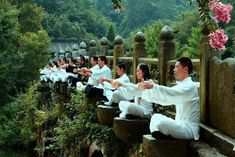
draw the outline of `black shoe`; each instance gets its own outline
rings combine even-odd
[[[106,103],[105,102],[107,101],[101,100],[100,103],[102,105],[108,106],[104,104]]]
[[[144,119],[140,117],[135,115],[129,114],[127,114],[126,117],[126,119]]]
[[[118,107],[118,103],[113,102],[111,105],[113,107]]]
[[[155,131],[151,133],[153,135],[151,136],[157,139],[172,139],[171,136],[162,134],[160,131]]]
[[[115,113],[115,117],[119,117],[119,116],[121,112],[122,111],[118,111]]]

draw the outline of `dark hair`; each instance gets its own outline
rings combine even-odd
[[[144,63],[142,63],[138,65],[139,69],[144,73],[144,80],[148,80],[152,78],[151,77],[148,65]]]
[[[81,62],[82,60],[85,64],[85,57],[83,55],[79,55]]]
[[[60,60],[64,60],[65,62],[66,63],[67,63],[67,59],[64,57]]]
[[[105,64],[109,63],[108,62],[107,58],[105,57],[107,56],[99,56],[100,60],[104,61]]]
[[[187,57],[181,57],[177,59],[178,63],[179,61],[180,63],[183,67],[188,67],[188,74],[191,74],[193,69],[193,65],[191,59]]]
[[[57,61],[53,61],[52,63],[58,68],[58,64]]]
[[[94,61],[97,62],[98,62],[98,58],[99,57],[95,56],[90,57],[93,58]]]
[[[73,63],[77,62],[72,58],[70,58],[70,61]]]
[[[48,66],[51,67],[52,67],[52,62],[48,62]]]
[[[120,61],[120,62],[117,63],[119,64],[115,65],[119,68],[124,70],[125,71],[126,71],[126,67],[125,63]]]

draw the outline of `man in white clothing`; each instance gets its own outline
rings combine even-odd
[[[87,85],[92,85],[90,86],[98,85],[98,80],[95,79],[91,77],[91,75],[91,74],[100,69],[99,65],[97,64],[98,62],[98,58],[97,56],[93,56],[90,58],[90,62],[91,68],[89,69],[85,68],[81,68],[80,74],[82,75],[89,76],[88,81],[86,85],[85,85],[81,82],[77,82],[76,87],[77,85],[77,90],[82,91],[84,91],[86,86]]]
[[[93,72],[92,70],[92,73],[90,75],[91,78],[98,81],[101,77],[106,77],[104,78],[112,79],[112,76],[110,68],[106,65],[107,63],[107,58],[104,56],[99,56],[98,59],[98,64],[100,69],[97,70]],[[103,95],[103,90],[100,89],[96,87],[87,86],[85,90],[86,96],[89,98],[102,97]]]
[[[173,87],[168,87],[155,84],[151,81],[142,83],[138,86],[143,89],[147,89],[142,92],[142,99],[145,99],[147,101],[160,104],[164,106],[171,105],[176,105],[176,115],[175,120],[167,117],[161,114],[154,114],[151,119],[150,126],[150,130],[154,138],[166,138],[170,136],[179,139],[192,139],[199,140],[199,120],[200,116],[199,99],[197,86],[192,80],[190,76],[193,67],[192,63],[190,59],[186,57],[182,57],[177,60],[174,71],[175,77],[180,81],[177,85]]]

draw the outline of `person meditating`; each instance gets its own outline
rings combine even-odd
[[[179,83],[173,87],[168,87],[155,84],[151,81],[145,82],[139,84],[139,88],[146,89],[142,93],[142,98],[146,101],[155,103],[163,105],[163,106],[172,105],[172,104],[176,106],[176,115],[175,120],[158,113],[154,114],[151,118],[150,125],[150,129],[152,136],[158,139],[162,139],[172,137],[178,139],[190,139],[199,140],[199,124],[200,114],[199,101],[198,88],[196,84],[192,80],[190,76],[193,66],[191,60],[187,57],[182,57],[177,60],[174,70],[175,77],[179,80]]]
[[[120,94],[124,97],[131,97],[126,99],[133,99],[134,97],[134,104],[133,102],[125,101],[120,101],[119,106],[119,108],[121,112],[119,115],[119,117],[124,118],[134,118],[132,117],[139,118],[150,118],[153,113],[153,110],[152,103],[145,101],[147,100],[141,99],[141,97],[142,91],[138,90],[138,85],[139,83],[146,81],[148,81],[150,78],[150,74],[148,66],[145,64],[142,63],[138,65],[136,75],[139,82],[138,84],[135,84],[129,83],[115,82],[116,86],[120,86],[124,87],[125,90],[121,90],[119,94]]]

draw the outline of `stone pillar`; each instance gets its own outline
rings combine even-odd
[[[107,38],[105,37],[104,37],[100,39],[100,55],[108,55],[108,42],[109,42]]]
[[[206,121],[208,118],[206,114],[209,111],[207,111],[209,100],[209,60],[214,56],[219,56],[218,52],[213,52],[213,51],[209,43],[209,30],[206,24],[205,23],[202,27],[202,37],[200,43],[200,119],[201,123],[205,124],[207,123]]]
[[[173,30],[172,28],[168,26],[164,26],[160,33],[159,53],[158,55],[159,69],[159,75],[160,73],[159,80],[159,84],[164,85],[168,84],[167,83],[167,63],[170,59],[171,60],[175,59],[175,43],[173,42],[174,36]]]
[[[87,54],[86,47],[87,47],[85,42],[81,42],[79,48],[80,48],[79,51],[79,55],[87,56]]]
[[[69,49],[68,45],[65,51],[65,56],[67,59],[72,57],[70,47]]]
[[[146,57],[147,55],[147,51],[145,43],[146,40],[143,32],[138,32],[135,36],[134,40],[135,40],[134,50],[133,55],[133,67],[132,65],[133,71],[133,82],[136,83],[137,83],[136,73],[136,69],[138,65],[138,59],[141,57]]]
[[[77,59],[78,55],[78,49],[79,49],[77,44],[74,44],[72,48],[72,57],[73,59]]]
[[[118,58],[123,55],[123,42],[124,44],[122,37],[118,35],[118,36],[115,37],[114,42],[114,46],[113,61],[113,78],[116,78],[116,66],[118,62]]]
[[[90,40],[89,45],[88,55],[90,59],[92,56],[96,56],[97,54],[96,50],[97,52],[96,41],[94,40]]]
[[[59,54],[59,59],[61,59],[65,57],[65,53],[63,49],[60,49]]]

